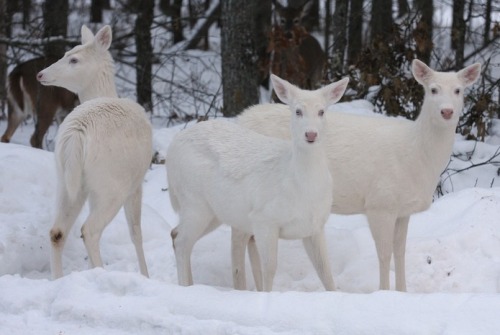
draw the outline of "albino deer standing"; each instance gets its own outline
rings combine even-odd
[[[413,77],[425,88],[425,95],[419,116],[416,121],[390,118],[377,118],[341,113],[329,113],[328,118],[327,150],[330,170],[333,180],[333,193],[332,212],[340,214],[365,214],[375,243],[379,261],[380,289],[390,289],[389,277],[391,257],[394,252],[397,291],[406,291],[405,266],[406,239],[410,215],[427,209],[431,204],[433,195],[441,173],[448,163],[455,137],[455,130],[463,107],[464,89],[476,82],[480,74],[481,64],[473,64],[457,72],[446,73],[434,71],[419,60],[414,60],[412,64]],[[286,106],[277,104],[267,104],[251,107],[238,118],[239,124],[260,133],[281,138],[291,138],[288,126],[290,117]],[[240,254],[245,245],[234,239],[233,253]],[[251,260],[252,266],[256,267],[257,260]]]
[[[50,234],[52,249],[52,273],[54,278],[62,277],[62,251],[69,231],[87,198],[90,206],[90,212],[81,229],[91,267],[102,266],[99,243],[103,231],[123,205],[131,236],[139,260],[140,272],[147,277],[148,275],[142,244],[141,221],[142,181],[152,159],[152,130],[143,108],[129,99],[118,98],[114,81],[114,62],[109,52],[112,36],[111,28],[106,26],[99,30],[95,36],[84,25],[81,30],[82,44],[69,51],[57,62],[39,73],[37,77],[42,84],[60,86],[77,93],[82,104],[69,114],[60,127],[56,139],[55,154],[58,177],[58,213]]]
[[[325,125],[324,110],[340,99],[346,89],[348,78],[314,91],[302,90],[272,74],[271,79],[278,96],[287,104],[292,140],[283,140],[261,135],[225,120],[214,120],[202,122],[177,134],[168,149],[166,164],[171,205],[179,214],[179,224],[171,233],[177,264],[179,285],[193,285],[190,261],[193,246],[198,239],[224,222],[230,225],[239,232],[242,239],[246,241],[253,235],[261,266],[262,286],[265,291],[271,291],[276,268],[278,238],[302,239],[306,250],[326,290],[334,290],[334,284],[328,260],[323,228],[330,213],[332,183],[323,146]]]
[[[311,35],[307,32],[302,23],[304,17],[308,11],[312,1],[306,1],[303,5],[296,8],[289,6],[285,7],[278,2],[273,0],[277,22],[274,26],[271,35],[270,44],[270,48],[272,52],[271,68],[271,72],[281,77],[302,88],[311,90],[320,86],[324,73],[327,58],[319,42]]]
[[[31,113],[35,121],[35,130],[30,140],[31,145],[36,148],[42,148],[44,135],[52,123],[58,111],[66,115],[77,105],[78,101],[77,95],[61,87],[46,87],[39,84],[36,79],[36,76],[39,71],[57,61],[57,58],[51,57],[42,57],[29,60],[16,66],[8,75],[8,124],[4,133],[1,138],[1,142],[8,143],[21,122]]]

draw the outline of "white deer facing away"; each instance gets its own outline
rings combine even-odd
[[[42,84],[64,87],[78,94],[81,103],[61,124],[56,139],[55,154],[58,177],[58,213],[50,234],[52,249],[52,274],[55,279],[63,275],[62,264],[62,252],[68,233],[87,199],[90,207],[90,212],[81,229],[83,240],[89,256],[90,267],[102,266],[99,243],[103,231],[123,205],[131,236],[139,260],[140,272],[147,277],[148,275],[142,244],[141,219],[142,189],[143,178],[150,164],[152,155],[152,130],[143,108],[131,100],[117,97],[114,79],[114,62],[108,50],[111,44],[112,32],[109,26],[104,27],[94,36],[90,30],[82,26],[82,44],[69,51],[57,62],[39,73],[37,77]]]
[[[405,266],[406,239],[410,215],[428,209],[441,174],[449,160],[454,142],[455,130],[463,107],[464,89],[476,82],[480,74],[481,64],[473,64],[457,72],[435,72],[419,60],[414,60],[412,64],[413,77],[425,88],[425,95],[420,114],[416,121],[388,118],[377,118],[340,113],[329,113],[326,141],[329,169],[333,179],[333,193],[332,212],[340,214],[365,214],[375,243],[379,262],[380,289],[390,289],[390,265],[392,254],[394,254],[396,290],[406,291]],[[289,114],[286,106],[275,104],[266,104],[252,107],[240,115],[237,123],[263,134],[283,138],[290,138],[289,123]],[[236,239],[233,253],[244,253]]]
[[[277,264],[277,247],[279,238],[292,239],[302,239],[306,250],[326,290],[334,290],[334,284],[327,256],[327,251],[323,229],[330,212],[332,183],[328,168],[324,145],[326,139],[324,109],[340,99],[346,89],[348,78],[314,91],[302,90],[272,74],[271,79],[278,96],[289,105],[287,113],[292,115],[288,123],[292,136],[291,141],[261,135],[225,120],[213,120],[200,123],[179,133],[168,148],[166,164],[171,204],[179,215],[179,224],[171,233],[176,256],[179,285],[193,285],[190,261],[193,246],[198,239],[224,222],[232,226],[246,242],[253,235],[259,257],[259,266],[262,265],[262,286],[265,291],[271,291]]]

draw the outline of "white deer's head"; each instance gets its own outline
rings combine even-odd
[[[94,97],[99,96],[111,96],[115,90],[114,81],[114,62],[108,50],[111,44],[112,38],[111,26],[105,26],[98,31],[95,36],[84,24],[81,29],[81,36],[82,44],[77,46],[70,50],[58,61],[49,67],[39,72],[36,78],[44,85],[59,86],[67,89],[80,95],[85,95],[79,99],[84,101]],[[110,89],[111,93],[107,94]],[[102,93],[97,92],[101,90]]]
[[[345,78],[321,88],[313,91],[303,90],[297,87],[273,74],[271,79],[278,98],[289,106],[292,116],[291,126],[292,138],[298,142],[299,146],[303,146],[321,142],[324,135],[326,122],[325,113],[328,106],[338,102],[346,90],[349,79]]]
[[[479,77],[481,69],[481,65],[477,63],[469,66],[457,72],[438,72],[431,69],[421,61],[415,59],[412,64],[412,71],[414,78],[425,88],[425,96],[421,113],[427,113],[426,117],[430,118],[432,124],[456,127],[464,105],[464,89],[469,86],[474,84]]]

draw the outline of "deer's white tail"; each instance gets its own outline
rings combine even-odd
[[[61,170],[64,180],[64,184],[69,196],[77,194],[82,185],[83,169],[85,154],[85,135],[81,130],[72,128],[66,128],[57,136],[61,136],[58,142],[59,146],[56,149],[56,156],[58,165]]]

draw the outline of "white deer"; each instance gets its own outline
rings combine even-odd
[[[152,130],[143,108],[129,99],[118,98],[114,81],[114,62],[108,50],[112,39],[111,27],[106,26],[99,30],[95,35],[84,25],[81,30],[82,44],[69,51],[58,61],[38,74],[37,79],[44,85],[60,86],[78,94],[81,103],[61,124],[56,139],[55,154],[58,177],[58,213],[50,234],[52,249],[51,263],[53,277],[57,278],[63,276],[62,263],[62,252],[68,233],[87,199],[90,207],[90,212],[81,229],[83,238],[89,257],[90,267],[102,266],[99,244],[100,238],[104,229],[123,205],[131,236],[139,260],[140,272],[147,277],[148,275],[142,244],[141,220],[142,181],[152,159]]]
[[[246,241],[253,235],[262,266],[262,286],[265,291],[271,291],[277,264],[277,247],[279,238],[292,239],[302,239],[306,250],[326,290],[334,290],[334,283],[329,265],[323,227],[330,213],[332,184],[323,144],[326,140],[324,132],[325,125],[324,110],[341,98],[347,86],[348,78],[314,91],[302,90],[272,74],[273,86],[281,100],[286,102],[292,117],[288,124],[291,129],[292,140],[283,140],[261,135],[225,120],[213,120],[200,123],[177,134],[168,149],[166,164],[171,204],[179,214],[179,224],[171,233],[176,256],[179,285],[193,285],[190,261],[193,246],[198,239],[224,222],[232,226]]]
[[[329,113],[326,141],[330,172],[334,181],[331,212],[339,214],[365,214],[375,243],[379,261],[380,289],[390,289],[390,261],[394,252],[397,291],[406,291],[405,266],[406,239],[410,214],[426,210],[430,206],[440,175],[448,163],[454,141],[456,127],[463,107],[464,89],[476,82],[480,74],[481,64],[473,64],[457,72],[444,73],[434,71],[419,60],[413,60],[412,71],[415,79],[425,88],[425,95],[420,114],[416,121],[390,118],[377,118],[341,113]],[[288,128],[289,116],[286,106],[277,104],[265,104],[252,107],[242,113],[237,120],[239,124],[263,134],[283,138],[291,138]],[[245,246],[239,238],[233,241],[233,254],[244,253]],[[257,267],[255,257],[251,258],[252,267]]]

